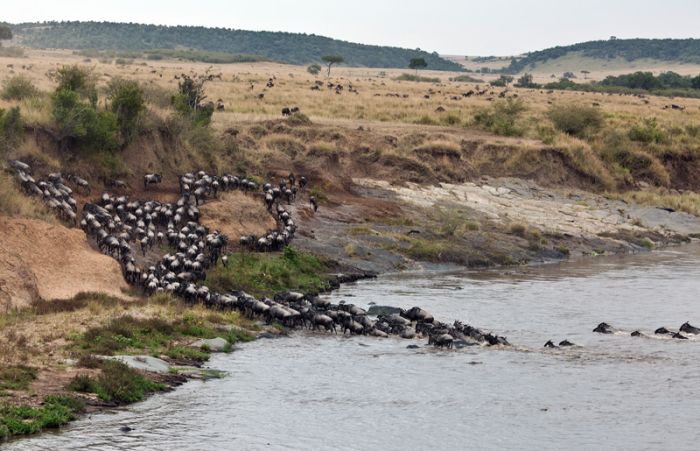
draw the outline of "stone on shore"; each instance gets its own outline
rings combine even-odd
[[[133,369],[147,371],[162,374],[167,374],[170,370],[170,365],[163,360],[150,356],[131,356],[123,355],[121,356],[104,356],[103,359],[118,361]]]
[[[211,352],[225,352],[230,346],[229,342],[222,338],[219,337],[211,339],[204,339],[198,340],[190,345],[196,348],[205,349]]]

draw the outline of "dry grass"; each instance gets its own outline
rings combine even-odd
[[[398,137],[409,135],[409,128],[428,134],[438,134],[447,129],[454,137],[421,139],[413,143],[400,141],[379,146],[374,141],[369,149],[382,153],[386,163],[419,170],[426,155],[464,160],[459,137],[479,135],[493,143],[499,139],[474,129],[474,118],[480,112],[495,110],[494,105],[506,105],[499,93],[524,107],[514,123],[503,127],[502,120],[488,130],[514,136],[531,157],[545,146],[552,146],[569,160],[574,169],[604,189],[624,189],[640,179],[663,187],[674,182],[674,174],[665,169],[669,155],[683,156],[700,148],[700,99],[674,100],[687,108],[682,112],[663,108],[671,99],[560,91],[552,92],[515,88],[490,88],[484,84],[449,81],[460,74],[422,71],[421,76],[441,78],[439,84],[395,80],[404,71],[338,67],[330,79],[309,75],[304,67],[266,63],[213,65],[173,60],[150,61],[137,59],[133,65],[118,65],[92,60],[91,65],[101,91],[115,77],[138,80],[145,88],[149,107],[149,117],[154,126],[167,126],[169,96],[178,88],[175,76],[184,73],[220,73],[222,77],[206,84],[208,99],[222,99],[226,111],[214,113],[213,128],[220,132],[246,124],[253,124],[244,135],[250,141],[236,144],[247,155],[259,159],[281,154],[296,160],[301,154],[335,160],[352,149],[345,139],[336,140],[325,136],[303,136],[307,116],[315,127],[332,126],[349,130],[363,129]],[[23,59],[6,58],[8,63],[14,63],[16,69],[0,75],[0,81],[19,74],[32,81],[43,94],[21,101],[0,101],[0,108],[19,105],[28,124],[51,124],[49,93],[56,87],[51,74],[63,64],[85,64],[80,57],[67,52],[30,50]],[[556,129],[549,115],[553,105],[577,105],[603,119],[599,127],[591,127],[577,138]],[[643,172],[630,167],[626,158],[611,159],[605,143],[613,135],[623,135],[632,157],[649,157]],[[645,124],[643,118],[652,118],[663,141],[640,142],[632,140],[647,135],[629,132]],[[299,107],[302,114],[270,129],[263,125],[265,121],[282,119],[282,107]],[[220,164],[221,146],[206,146],[214,149],[197,162],[203,164]],[[484,96],[462,97],[463,93],[476,88],[488,90]],[[511,160],[511,169],[532,168],[525,160]],[[343,84],[341,95],[325,86],[329,82]],[[274,75],[274,88],[265,88],[265,82]],[[323,83],[319,90],[310,90],[318,80]],[[437,171],[440,176],[451,177],[450,171]],[[18,69],[29,63],[31,69]],[[486,83],[494,77],[485,75]],[[356,92],[348,91],[351,84]]]
[[[628,202],[632,202],[644,205],[666,208],[670,208],[674,210],[681,211],[700,217],[700,194],[692,192],[682,192],[682,193],[661,188],[640,191],[631,191],[611,196],[623,199]]]
[[[2,171],[0,174],[0,213],[8,216],[34,219],[38,219],[55,224],[58,222],[55,217],[45,206],[41,201],[33,197],[29,197],[22,193],[16,183],[7,172]]]

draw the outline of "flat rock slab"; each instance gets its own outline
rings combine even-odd
[[[198,348],[205,348],[212,352],[224,352],[230,345],[228,341],[222,338],[219,337],[211,339],[204,339],[198,340],[190,345],[193,347]]]
[[[163,360],[150,356],[103,356],[102,359],[118,361],[125,364],[133,369],[147,371],[156,373],[165,374],[170,372],[170,365]]]

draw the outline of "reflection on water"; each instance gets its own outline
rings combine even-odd
[[[511,350],[469,348],[457,351],[437,351],[430,348],[406,349],[407,341],[300,334],[285,339],[260,341],[240,347],[234,354],[216,356],[210,364],[231,374],[223,380],[189,383],[175,391],[122,410],[100,414],[73,424],[60,434],[48,434],[11,444],[8,449],[369,449],[696,449],[700,434],[698,415],[700,408],[700,341],[629,337],[629,331],[640,329],[650,334],[659,326],[676,329],[685,321],[700,323],[700,248],[691,246],[642,256],[581,261],[576,263],[479,272],[403,273],[344,287],[330,297],[366,306],[371,302],[406,307],[421,305],[443,320],[460,319],[507,336],[516,346]],[[567,338],[580,346],[564,350],[543,350],[543,342]],[[602,320],[624,331],[608,337],[590,332]],[[125,434],[118,429],[127,424],[135,431]]]

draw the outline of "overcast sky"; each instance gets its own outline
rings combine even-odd
[[[1,20],[14,23],[29,21],[62,20],[91,20],[148,23],[171,25],[199,25],[254,30],[283,31],[312,33],[355,42],[415,48],[447,54],[468,55],[511,55],[553,46],[597,39],[606,39],[612,35],[622,38],[640,37],[653,38],[671,37],[676,38],[700,37],[700,0],[592,0],[576,1],[554,0],[480,0],[476,2],[465,0],[356,0],[344,1],[322,0],[259,0],[255,1],[219,0],[126,0],[116,1],[94,0],[3,0]]]

